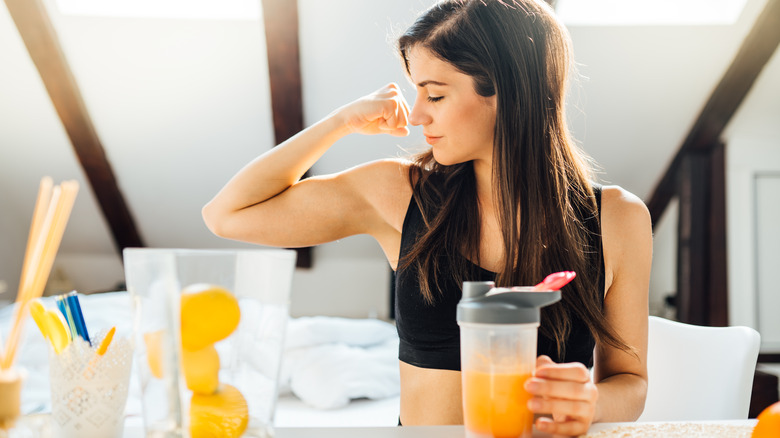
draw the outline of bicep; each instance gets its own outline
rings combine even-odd
[[[384,217],[381,213],[382,205],[376,202],[375,195],[380,189],[379,184],[386,179],[375,175],[382,172],[381,165],[366,165],[336,174],[309,178],[299,181],[275,197],[232,213],[224,223],[220,235],[226,238],[264,245],[284,247],[310,246],[332,241],[356,234],[371,234],[383,225]]]
[[[638,198],[618,188],[614,188],[618,191],[605,200],[602,215],[602,233],[604,241],[604,251],[607,268],[612,273],[612,280],[606,293],[604,305],[604,315],[611,328],[630,349],[625,350],[604,344],[598,345],[596,351],[595,378],[599,381],[612,375],[624,373],[635,374],[647,379],[646,364],[648,301],[649,278],[652,255],[652,229],[649,214],[643,203]]]

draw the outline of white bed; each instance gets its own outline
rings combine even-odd
[[[276,427],[302,427],[393,426],[397,424],[399,409],[399,384],[397,354],[398,339],[392,324],[377,320],[319,317],[289,319],[287,339],[280,379],[280,394],[277,404],[275,420]],[[33,321],[28,318],[18,354],[18,364],[27,369],[29,374],[23,388],[22,409],[24,413],[48,412],[50,408],[50,393],[48,371],[48,346]],[[128,294],[124,291],[79,297],[87,326],[100,330],[116,326],[116,337],[132,336],[132,310]],[[131,417],[141,416],[140,388],[136,379],[132,377],[126,410],[126,414]],[[0,331],[5,335],[8,331],[14,306],[0,307]],[[53,298],[43,298],[46,307],[55,307]]]

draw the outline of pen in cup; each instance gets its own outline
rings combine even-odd
[[[112,340],[115,333],[116,327],[112,327],[107,333],[104,337],[99,346],[96,352],[97,355],[102,356],[107,350]]]
[[[85,322],[77,294],[76,295],[75,291],[66,295],[66,299],[69,306],[74,317],[74,322],[78,330],[78,334],[86,341],[91,345],[91,341],[89,335]]]
[[[56,303],[58,308],[65,318],[71,334],[71,338],[74,339],[78,336],[91,344],[89,337],[78,300],[78,298],[74,291],[66,295],[61,295],[56,297]]]

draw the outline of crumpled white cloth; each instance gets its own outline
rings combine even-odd
[[[378,399],[396,396],[400,393],[400,380],[397,357],[398,341],[396,330],[392,324],[374,319],[355,319],[318,316],[296,318],[289,321],[279,385],[280,394],[291,392],[310,406],[321,409],[333,409],[345,406],[353,399],[363,398]]]

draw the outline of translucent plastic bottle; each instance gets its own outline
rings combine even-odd
[[[540,308],[560,300],[560,291],[531,291],[531,287],[495,288],[492,282],[465,282],[462,297],[457,310],[457,319],[460,326],[461,346],[461,360],[464,420],[467,438],[528,438],[532,436],[533,415],[527,408],[528,394],[524,389],[524,383],[532,375],[536,360],[537,335],[539,324]]]

